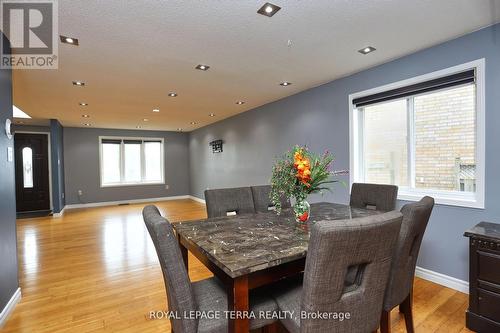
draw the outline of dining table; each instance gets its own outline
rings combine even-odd
[[[249,291],[270,284],[284,278],[304,272],[311,227],[319,221],[328,221],[349,220],[381,213],[383,212],[365,208],[358,208],[336,203],[321,202],[311,204],[310,220],[306,223],[296,222],[291,208],[283,209],[279,216],[273,211],[263,213],[247,214],[173,223],[186,269],[188,266],[188,250],[200,261],[224,284],[227,293],[228,313],[232,314],[228,323],[228,332],[249,333],[249,316],[239,314],[249,314]]]

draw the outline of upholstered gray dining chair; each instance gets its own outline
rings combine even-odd
[[[401,312],[404,314],[407,332],[414,333],[412,310],[412,290],[417,258],[422,241],[434,204],[434,199],[430,197],[426,196],[418,202],[407,204],[402,207],[403,220],[397,244],[395,248],[388,285],[385,294],[383,310],[381,320],[381,333],[390,333],[390,311],[395,307],[399,305]]]
[[[227,297],[224,287],[217,278],[211,278],[191,283],[182,258],[179,246],[170,222],[163,218],[155,206],[150,205],[143,209],[143,216],[146,226],[154,244],[163,274],[169,309],[182,318],[171,319],[172,331],[176,333],[214,333],[227,332],[228,323],[223,311],[227,311]],[[277,311],[277,305],[273,299],[265,296],[257,291],[252,291],[250,295],[250,310],[258,314],[262,311]],[[197,319],[183,318],[185,313],[190,313],[190,311],[220,311],[220,319],[208,319],[204,317]],[[256,329],[271,324],[272,320],[257,316],[250,320],[250,329]]]
[[[255,213],[254,204],[252,194],[250,187],[242,187],[238,188],[229,188],[208,190],[204,191],[208,218],[226,216],[230,213],[243,214]]]
[[[253,197],[254,205],[256,212],[268,212],[273,206],[270,199],[271,185],[261,185],[259,186],[252,186],[251,189]],[[281,208],[291,208],[290,200],[282,197],[281,202]]]
[[[354,207],[365,208],[372,208],[377,210],[386,212],[395,210],[398,190],[398,187],[393,185],[372,184],[360,183],[353,183],[352,186],[350,200],[350,205]]]
[[[292,310],[294,314],[281,321],[290,333],[302,333],[317,332],[321,333],[340,332],[356,332],[361,333],[374,332],[378,329],[385,289],[387,284],[393,251],[398,237],[402,219],[401,212],[390,212],[351,220],[323,221],[315,223],[312,227],[303,281],[286,281],[273,287],[273,295],[281,312],[290,314]],[[350,318],[342,320],[333,318],[327,319],[315,319],[311,317],[318,312],[328,314],[349,314]],[[358,265],[357,274],[352,284],[345,285],[345,279],[348,269]]]

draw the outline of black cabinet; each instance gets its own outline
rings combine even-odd
[[[469,258],[470,262],[469,273],[469,306],[466,316],[466,325],[469,329],[477,332],[494,333],[500,332],[500,224],[482,222],[471,229],[465,232],[465,236],[469,238]]]

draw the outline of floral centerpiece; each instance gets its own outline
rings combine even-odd
[[[307,147],[295,146],[292,150],[288,152],[280,159],[276,161],[272,171],[270,199],[275,207],[277,214],[281,213],[282,198],[286,199],[295,198],[295,203],[293,207],[295,218],[298,222],[307,222],[310,216],[310,206],[307,200],[308,195],[314,193],[323,193],[323,191],[331,191],[328,185],[340,181],[332,178],[338,175],[347,173],[347,171],[330,171],[334,158],[327,150],[324,154],[319,155],[309,151]]]

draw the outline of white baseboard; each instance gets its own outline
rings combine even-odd
[[[59,213],[53,213],[52,216],[55,217],[62,217],[66,208],[66,207],[65,205]]]
[[[206,203],[204,199],[199,198],[195,196],[190,195],[189,197],[191,197],[189,198],[197,202],[205,204]]]
[[[421,278],[444,286],[467,294],[469,293],[469,282],[462,280],[449,276],[423,268],[417,266],[416,268],[415,275]]]
[[[7,319],[14,309],[17,303],[20,301],[21,297],[21,290],[22,289],[18,288],[16,290],[7,304],[0,314],[0,328],[2,328],[5,323],[6,323]]]
[[[172,196],[168,197],[148,198],[140,199],[124,200],[116,201],[98,202],[94,203],[74,204],[66,205],[64,209],[65,210],[75,209],[80,208],[88,208],[97,207],[112,206],[130,203],[128,204],[144,203],[161,201],[165,201],[185,199],[189,199],[192,197],[188,195],[183,195],[181,196]]]

